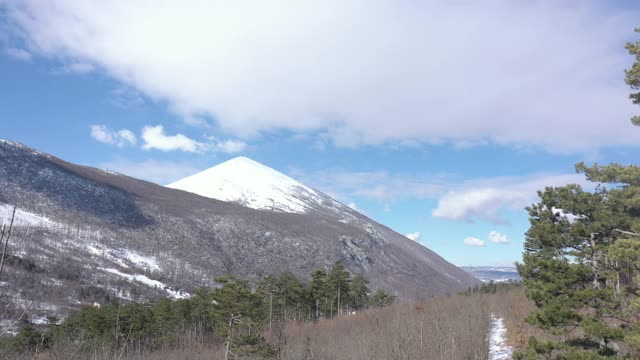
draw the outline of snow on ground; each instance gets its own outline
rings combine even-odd
[[[254,209],[271,210],[293,213],[304,213],[315,205],[319,206],[349,218],[353,218],[348,207],[269,167],[245,157],[237,157],[221,164],[168,185],[167,187],[191,192],[202,196],[230,202],[235,202]]]
[[[144,275],[136,274],[133,275],[124,273],[116,269],[106,268],[100,268],[105,272],[122,277],[130,281],[136,281],[153,288],[153,287],[164,290],[168,293],[170,297],[177,299],[181,299],[190,297],[189,294],[181,291],[177,291],[171,288],[165,284],[159,281],[151,279]]]
[[[33,225],[46,227],[56,224],[48,218],[18,209],[16,211],[16,216],[14,220],[14,225],[17,226],[23,225],[21,226]],[[14,207],[8,204],[0,204],[0,224],[9,224],[11,220],[12,214]]]
[[[32,316],[31,318],[31,322],[34,324],[40,325],[47,324],[48,322],[46,316]]]
[[[146,257],[129,250],[124,250],[124,257],[132,263],[145,268],[149,268],[151,270],[161,270],[155,259],[151,257]]]
[[[506,341],[506,328],[503,319],[497,317],[493,314],[491,314],[491,330],[489,338],[489,360],[507,360],[511,359],[513,350],[511,346],[508,345]]]
[[[155,258],[141,255],[131,250],[125,249],[109,249],[97,244],[89,244],[85,247],[90,254],[112,261],[125,268],[129,268],[129,265],[123,260],[125,260],[139,267],[155,271],[161,270]]]

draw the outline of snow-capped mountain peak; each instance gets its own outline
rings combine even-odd
[[[166,186],[171,188],[183,190],[207,197],[225,201],[235,202],[251,208],[294,213],[304,213],[317,205],[334,208],[339,204],[328,197],[293,179],[271,168],[246,157],[237,157],[193,175],[177,181]]]

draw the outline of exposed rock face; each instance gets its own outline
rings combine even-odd
[[[301,185],[262,210],[250,208],[256,196],[249,197],[244,205],[216,200],[185,191],[169,188],[118,174],[72,164],[17,143],[0,140],[0,218],[5,221],[14,203],[20,210],[11,248],[17,256],[1,279],[11,285],[11,300],[17,303],[34,300],[34,307],[44,312],[55,309],[59,311],[116,297],[131,299],[165,296],[179,297],[200,286],[211,286],[215,277],[229,273],[251,279],[259,279],[268,274],[288,271],[305,279],[315,268],[327,268],[341,260],[352,273],[363,273],[370,281],[370,287],[387,289],[406,299],[428,296],[461,290],[477,283],[476,279],[443,259],[435,253],[321,193]]]

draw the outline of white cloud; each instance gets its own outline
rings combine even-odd
[[[509,176],[469,179],[462,179],[458,176],[447,174],[398,174],[385,171],[374,171],[352,172],[336,169],[310,173],[295,169],[290,172],[292,176],[311,186],[340,199],[364,198],[382,202],[389,209],[392,202],[408,199],[438,199],[438,204],[431,214],[435,217],[455,221],[471,222],[481,220],[499,224],[507,224],[503,214],[505,210],[524,211],[524,207],[536,201],[537,191],[542,190],[547,186],[561,186],[573,183],[590,186],[582,174],[528,174],[520,176]]]
[[[489,240],[494,243],[499,244],[505,244],[509,243],[509,240],[508,240],[506,235],[500,233],[494,230],[489,233]]]
[[[24,61],[26,62],[31,60],[32,58],[32,54],[25,50],[20,48],[8,47],[5,51],[6,54],[12,58],[19,61]]]
[[[516,208],[521,207],[528,203],[528,194],[524,194],[520,192],[493,188],[487,188],[483,189],[473,189],[461,191],[455,191],[447,193],[439,199],[437,208],[431,212],[434,217],[462,221],[460,220],[472,221],[479,218],[499,222],[502,220],[499,214],[500,210],[506,207]]]
[[[186,162],[161,161],[149,159],[139,162],[123,159],[118,159],[113,161],[100,163],[96,166],[103,169],[118,172],[132,177],[149,181],[162,185],[168,184],[198,172],[202,170],[190,163]]]
[[[73,63],[69,64],[64,67],[64,71],[76,73],[80,74],[84,74],[89,73],[95,70],[95,68],[93,65],[86,63]]]
[[[521,210],[536,200],[536,192],[548,186],[561,186],[574,183],[589,186],[583,176],[578,174],[569,174],[565,175],[546,175],[496,178],[471,181],[461,185],[458,189],[447,192],[439,198],[437,208],[432,211],[432,216],[449,220],[472,222],[478,220],[483,220],[500,224],[508,223],[501,213],[505,210]]]
[[[141,136],[144,141],[143,148],[147,150],[155,149],[167,152],[178,150],[186,152],[199,153],[214,151],[218,151],[228,153],[236,153],[244,151],[248,145],[244,142],[236,140],[227,140],[219,141],[214,138],[210,137],[207,142],[201,142],[190,138],[183,134],[167,135],[162,125],[155,126],[145,126],[142,130]]]
[[[405,235],[408,238],[414,241],[419,242],[420,242],[422,238],[422,234],[419,232],[412,232],[414,233],[409,233]]]
[[[170,135],[166,134],[162,125],[155,126],[145,126],[142,130],[141,136],[144,141],[143,148],[147,150],[154,149],[165,151],[170,151],[179,150],[187,152],[201,152],[205,150],[206,144],[194,140],[182,134]]]
[[[319,131],[341,146],[409,141],[453,144],[459,148],[489,143],[518,147],[540,146],[548,150],[562,152],[587,151],[611,145],[638,146],[640,131],[629,131],[628,120],[633,111],[620,73],[631,62],[622,45],[633,38],[639,12],[598,1],[559,2],[554,0],[526,1],[427,1],[423,2],[369,1],[270,2],[266,1],[216,2],[186,1],[149,6],[145,1],[5,0],[6,18],[13,34],[29,43],[28,51],[69,64],[89,64],[155,100],[167,102],[172,110],[191,123],[214,119],[222,129],[238,136],[273,130]]]
[[[347,205],[347,206],[356,211],[360,211],[360,210],[355,202],[349,202]]]
[[[329,169],[317,172],[307,173],[299,169],[294,169],[289,172],[296,178],[326,193],[336,194],[340,198],[362,197],[383,202],[387,212],[391,208],[389,202],[405,198],[417,198],[421,199],[432,198],[446,189],[447,177],[438,175],[432,176],[407,176],[394,174],[386,171],[367,171],[355,172],[338,169]]]
[[[485,246],[485,242],[482,240],[475,237],[468,237],[463,240],[464,245],[474,247],[481,247]]]
[[[135,134],[131,131],[127,129],[123,129],[116,131],[111,130],[104,125],[90,125],[90,133],[93,138],[98,141],[102,143],[113,145],[119,147],[123,147],[129,145],[135,145],[137,141]]]
[[[117,106],[121,108],[130,108],[142,105],[146,102],[145,101],[141,94],[135,90],[129,87],[121,86],[111,91],[111,96],[110,103]]]
[[[216,143],[216,147],[219,151],[231,154],[243,152],[246,149],[247,145],[245,142],[237,140],[227,140]]]

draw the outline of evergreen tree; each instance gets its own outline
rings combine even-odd
[[[640,90],[640,41],[637,41],[633,43],[627,43],[626,48],[631,55],[635,57],[635,61],[630,69],[626,70],[625,73],[626,77],[625,78],[626,83],[634,90]],[[631,101],[635,104],[640,104],[640,92],[634,92],[630,94]],[[632,119],[632,123],[635,125],[640,125],[640,116],[633,116]],[[640,32],[640,28],[638,28],[634,31]]]
[[[377,307],[383,307],[391,304],[395,301],[395,297],[381,289],[378,289],[374,294],[371,300],[372,304]]]
[[[607,248],[616,240],[616,229],[625,227],[624,220],[607,205],[608,192],[601,187],[592,193],[583,191],[579,185],[570,185],[559,188],[548,188],[543,192],[539,192],[541,202],[528,208],[530,217],[531,227],[526,234],[524,261],[518,268],[527,289],[527,296],[533,300],[538,309],[529,315],[528,321],[543,328],[552,330],[556,333],[566,335],[577,326],[582,327],[589,337],[590,342],[584,342],[597,350],[601,341],[606,345],[610,341],[620,339],[622,333],[607,324],[620,312],[620,303],[616,299],[613,289],[607,286],[607,275],[604,270],[607,262],[606,254]]]
[[[363,275],[359,274],[352,279],[350,286],[350,290],[349,294],[351,299],[353,302],[353,307],[358,310],[363,308],[367,306],[368,295],[370,290],[367,286],[368,282],[366,278]]]
[[[539,343],[532,338],[526,355],[535,358],[540,354],[555,358],[578,359],[617,355],[636,358],[640,352],[640,168],[636,166],[623,166],[618,164],[586,166],[583,162],[576,165],[577,171],[596,184],[594,191],[584,191],[578,184],[539,191],[540,202],[528,207],[531,226],[526,235],[522,264],[517,264],[528,296],[538,308],[530,314],[526,321],[563,336],[563,341]],[[628,43],[626,49],[636,58],[632,68],[626,71],[626,82],[635,90],[640,89],[640,42]],[[630,94],[633,104],[640,104],[640,91]],[[631,122],[640,126],[640,117],[634,116]]]
[[[277,284],[278,286],[279,298],[284,310],[283,317],[287,319],[291,318],[296,319],[299,317],[298,310],[300,310],[303,300],[303,285],[294,275],[289,272],[283,272],[279,278]]]
[[[341,262],[337,262],[332,268],[327,279],[327,291],[329,295],[329,298],[335,306],[333,309],[333,313],[337,313],[344,308],[344,304],[348,304],[350,301],[349,297],[350,283],[351,281],[349,273]]]
[[[326,316],[328,309],[326,305],[328,303],[329,295],[327,292],[328,288],[327,281],[327,273],[323,270],[317,270],[312,273],[312,278],[311,282],[309,286],[309,293],[310,305],[313,310],[314,318],[318,318],[322,315]]]

